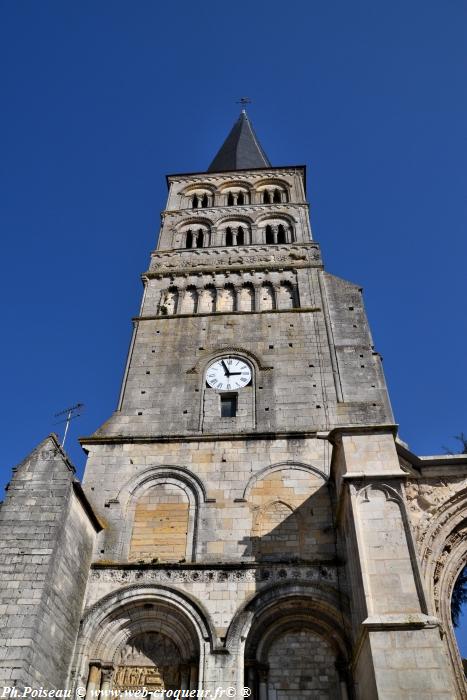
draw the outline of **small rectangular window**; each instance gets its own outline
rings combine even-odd
[[[237,394],[221,394],[220,398],[221,406],[221,417],[235,417],[237,412]]]

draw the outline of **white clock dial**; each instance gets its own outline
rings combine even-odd
[[[241,359],[236,357],[224,357],[213,362],[209,367],[207,371],[206,378],[207,383],[212,387],[220,391],[226,391],[239,389],[245,387],[251,380],[251,370],[248,364]]]

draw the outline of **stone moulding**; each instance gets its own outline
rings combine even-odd
[[[235,499],[238,501],[247,501],[251,490],[257,482],[267,475],[274,472],[286,469],[292,469],[305,472],[318,477],[325,482],[329,481],[329,476],[316,467],[312,465],[297,461],[291,460],[287,460],[285,461],[269,465],[254,473],[250,478],[244,490],[242,499]]]
[[[284,562],[280,563],[262,564],[252,562],[222,563],[145,564],[102,562],[92,563],[90,578],[91,582],[146,585],[152,583],[170,584],[239,582],[239,581],[255,583],[259,585],[275,585],[287,582],[320,582],[336,586],[338,582],[338,562],[298,563]]]
[[[149,316],[139,316],[131,318],[134,323],[151,320],[171,320],[175,318],[200,318],[206,316],[242,316],[247,315],[251,316],[269,314],[281,314],[290,313],[294,314],[307,313],[314,313],[322,311],[320,307],[296,307],[298,308],[280,309],[274,309],[258,311],[230,311],[226,312],[222,311],[198,313]]]
[[[285,260],[277,260],[273,262],[263,262],[256,260],[243,263],[231,263],[223,261],[219,261],[217,265],[204,265],[201,263],[197,266],[190,265],[185,266],[181,263],[170,267],[168,266],[153,267],[141,275],[149,279],[163,277],[173,275],[179,276],[193,274],[210,274],[215,273],[219,274],[223,271],[245,272],[261,271],[265,270],[269,272],[278,270],[291,271],[298,269],[317,268],[322,269],[322,262],[302,262],[299,260],[292,260],[288,258]]]

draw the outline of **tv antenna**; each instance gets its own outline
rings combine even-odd
[[[56,425],[62,423],[66,423],[65,427],[63,439],[61,443],[61,448],[63,449],[67,435],[68,430],[70,422],[74,419],[80,416],[84,407],[84,403],[78,403],[75,405],[67,408],[62,411],[55,414],[55,417],[64,416],[66,415],[66,418],[55,423]]]

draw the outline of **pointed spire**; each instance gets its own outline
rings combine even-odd
[[[208,172],[219,172],[231,170],[237,170],[253,168],[270,167],[271,165],[256,136],[244,108],[239,117],[217,154],[208,168]]]

